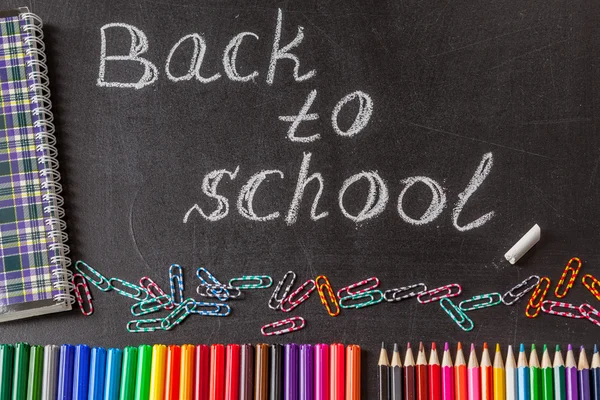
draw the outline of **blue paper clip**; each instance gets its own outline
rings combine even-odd
[[[91,283],[100,290],[106,292],[111,290],[112,288],[107,278],[83,261],[80,260],[75,263],[75,269],[80,273]]]
[[[122,295],[139,301],[143,301],[147,299],[149,295],[147,290],[139,286],[119,278],[110,278],[108,282],[111,286],[113,290]],[[118,286],[124,286],[122,288]]]
[[[381,303],[384,299],[384,293],[380,290],[372,290],[360,293],[343,297],[339,301],[339,307],[346,309],[357,309],[366,307]],[[362,299],[367,299],[369,300],[358,303],[346,304],[347,302],[352,301],[360,300]]]
[[[502,297],[500,293],[494,292],[493,293],[483,294],[474,296],[470,299],[464,300],[459,303],[459,308],[463,311],[471,311],[481,309],[498,305],[502,303]]]
[[[147,299],[140,302],[134,304],[131,308],[131,313],[135,316],[140,316],[155,312],[161,309],[166,309],[172,305],[171,297],[167,295],[163,295],[155,298],[151,297]]]
[[[166,316],[161,323],[162,329],[166,330],[170,330],[175,326],[181,323],[190,313],[188,309],[190,303],[195,303],[195,300],[192,298],[188,298],[174,308],[171,313]]]
[[[183,274],[181,266],[177,264],[172,264],[169,269],[169,276],[171,295],[172,304],[177,305],[181,304],[183,301],[184,284],[183,279]]]
[[[272,277],[265,275],[251,275],[249,276],[244,276],[230,279],[229,284],[231,286],[240,289],[262,289],[271,287],[273,283]],[[239,286],[235,284],[239,282],[243,283]]]
[[[229,305],[221,303],[201,302],[194,301],[187,304],[187,311],[190,313],[197,314],[205,316],[215,316],[222,317],[227,316],[231,313],[231,309]],[[203,308],[210,308],[207,310],[201,308]]]
[[[448,298],[442,298],[439,302],[442,308],[462,330],[466,331],[470,331],[474,328],[474,324],[472,320],[458,307]]]

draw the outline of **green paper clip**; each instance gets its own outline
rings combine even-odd
[[[339,307],[346,309],[357,309],[366,307],[374,305],[380,303],[384,300],[384,293],[380,290],[371,290],[366,292],[365,292],[340,298],[339,303]],[[358,303],[347,304],[347,302],[352,301],[360,300],[362,299],[367,299],[369,300]]]
[[[80,260],[75,263],[75,269],[80,273],[91,283],[101,291],[107,292],[113,289],[109,282],[110,281],[96,270],[83,261]],[[91,275],[89,275],[86,271],[87,270]]]
[[[163,295],[155,298],[149,298],[140,302],[136,303],[131,306],[131,311],[132,315],[136,316],[140,316],[155,312],[162,309],[169,307],[172,303],[171,297],[168,295]]]
[[[174,327],[182,322],[190,313],[190,308],[195,304],[195,300],[193,298],[189,298],[184,301],[175,307],[167,317],[165,317],[161,323],[162,330],[170,330]]]
[[[108,282],[116,292],[122,295],[139,301],[145,301],[148,297],[148,291],[142,287],[126,281],[119,278],[110,278]],[[125,287],[120,289],[119,285]],[[125,290],[130,289],[131,291]],[[116,282],[118,285],[115,285]]]
[[[126,327],[128,332],[134,333],[145,332],[153,332],[158,330],[162,330],[162,324],[165,318],[157,318],[155,319],[150,319],[132,320],[128,322]]]
[[[233,278],[229,280],[229,285],[238,289],[263,289],[268,288],[272,286],[273,282],[272,277],[264,275],[258,276],[244,276],[237,278]],[[242,285],[235,285],[236,282],[242,282]]]
[[[459,307],[463,312],[476,310],[494,306],[499,305],[502,301],[502,297],[500,293],[494,292],[493,293],[483,294],[474,296],[470,299],[464,300],[459,303]],[[480,301],[484,299],[486,301]]]
[[[466,331],[470,331],[474,328],[474,324],[472,320],[458,307],[448,298],[442,298],[439,303],[442,308],[462,330]]]

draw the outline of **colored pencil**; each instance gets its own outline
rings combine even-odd
[[[391,368],[391,377],[390,396],[391,400],[402,400],[403,395],[402,380],[403,379],[402,372],[402,364],[398,345],[394,343],[394,346],[390,368]]]
[[[297,344],[292,343],[284,345],[284,389],[283,400],[298,400],[299,394],[299,348]]]
[[[299,378],[299,400],[313,400],[314,396],[314,350],[312,344],[304,344],[300,346],[300,355]]]
[[[44,347],[40,346],[34,346],[36,345],[30,347],[29,369],[26,400],[39,400],[41,396],[43,373]],[[87,381],[85,388],[87,390]],[[87,399],[87,391],[86,396],[85,399]]]
[[[452,361],[448,343],[446,342],[444,346],[444,350],[441,367],[442,381],[442,392],[441,396],[442,400],[454,400],[455,394],[455,389],[454,384],[455,380],[454,373],[454,367]]]
[[[506,390],[505,389],[506,400],[518,400],[518,379],[517,368],[513,350],[511,345],[509,345],[507,351],[506,361],[505,368]]]
[[[600,400],[600,355],[597,345],[594,345],[594,351],[591,364],[592,396],[592,400]]]
[[[10,400],[12,392],[12,385],[8,382],[12,382],[13,377],[14,359],[14,347],[9,344],[0,344],[0,382],[7,382],[8,384],[0,385],[0,400]]]
[[[488,346],[486,342],[484,342],[483,346],[480,369],[481,400],[494,400],[493,373],[493,368],[489,352]]]
[[[104,400],[114,400],[118,399],[120,386],[120,378],[122,366],[122,350],[118,348],[111,348],[107,350],[105,385],[104,394]]]
[[[194,357],[194,393],[193,400],[209,400],[210,353],[209,346],[202,344],[195,346]]]
[[[455,400],[468,400],[468,377],[467,366],[462,347],[460,341],[457,345],[457,349],[455,361],[454,365],[455,379]]]
[[[132,346],[128,346],[123,349],[121,373],[119,396],[119,400],[134,400],[135,393],[135,389],[137,365],[137,348]]]
[[[27,383],[29,364],[29,355],[30,345],[26,343],[17,343],[15,346],[15,350],[12,385],[12,400],[20,400],[25,399],[27,391]],[[8,382],[0,382],[0,385],[9,384]],[[69,393],[69,400],[73,394]],[[72,386],[68,389],[72,390]]]
[[[416,400],[416,388],[415,367],[415,363],[412,350],[410,343],[407,343],[407,347],[405,355],[404,366],[404,379],[403,383],[404,393],[404,400]]]
[[[525,352],[524,344],[520,344],[519,354],[518,359],[517,365],[518,387],[518,400],[529,400],[530,394],[530,378],[529,369]]]
[[[268,376],[269,356],[269,348],[267,344],[257,344],[255,348],[255,373],[254,396],[254,400],[267,400],[268,398],[269,374]]]
[[[41,400],[55,400],[56,398],[57,380],[60,349],[55,345],[46,345],[44,348],[44,361],[42,383],[42,387]],[[88,400],[95,400],[93,399],[88,396]]]
[[[152,355],[149,400],[164,400],[165,392],[165,382],[166,362],[167,346],[160,344],[156,344],[153,346]]]
[[[429,360],[427,373],[428,377],[428,396],[429,400],[441,400],[441,367],[440,365],[435,342],[433,342],[431,346],[430,356]]]
[[[60,353],[58,377],[57,390],[57,400],[71,400],[72,398],[73,369],[75,349],[73,345],[67,344],[63,344],[60,348]]]
[[[270,359],[269,364],[269,369],[270,373],[269,378],[269,400],[281,400],[283,393],[283,377],[282,373],[283,369],[283,349],[281,344],[271,344],[269,354]]]
[[[468,400],[480,400],[481,395],[480,370],[479,364],[477,360],[476,350],[474,344],[471,344],[469,359],[467,367],[468,395]]]
[[[237,344],[228,344],[226,348],[226,356],[225,389],[225,400],[237,400],[239,395],[240,362],[240,346]]]
[[[181,350],[180,346],[174,345],[167,346],[165,382],[165,400],[178,400],[179,398],[180,375],[181,359]]]
[[[240,385],[239,400],[253,400],[254,368],[254,346],[251,344],[243,344],[240,348],[240,380],[239,387]]]
[[[584,346],[580,346],[580,351],[578,363],[578,371],[579,393],[579,400],[591,400],[590,385],[590,369]]]
[[[390,366],[387,351],[384,343],[382,343],[378,363],[378,390],[379,400],[390,400]]]
[[[534,344],[532,344],[531,349],[529,363],[530,387],[530,400],[541,400],[542,394],[542,373],[539,362],[536,349]]]
[[[421,341],[419,344],[419,349],[415,366],[416,392],[416,400],[428,400],[428,389],[427,366],[427,360],[423,343]]]
[[[106,349],[99,347],[93,347],[90,352],[90,366],[89,381],[88,400],[104,400],[104,391],[106,367]],[[46,353],[48,350],[46,347]]]
[[[189,344],[181,345],[180,370],[179,400],[193,400],[194,357],[195,346]]]
[[[565,366],[565,370],[566,400],[578,400],[578,392],[577,371],[577,367],[574,356],[572,347],[569,343],[567,352]]]
[[[150,388],[150,383],[152,360],[152,346],[148,345],[140,345],[137,350],[137,357],[138,355],[136,370],[135,391],[134,396],[134,400],[146,400],[149,398]]]
[[[74,365],[73,388],[73,400],[88,400],[89,380],[90,348],[86,345],[79,344],[75,348]]]
[[[210,365],[209,396],[209,400],[223,400],[225,391],[224,383],[225,383],[224,375],[225,371],[225,346],[222,344],[212,344],[210,347]]]
[[[314,380],[315,393],[314,400],[328,400],[329,392],[329,344],[316,344],[314,347],[314,356],[315,366],[314,370],[315,374],[315,382]]]
[[[551,362],[547,346],[544,344],[543,351],[541,368],[542,372],[542,400],[554,400],[553,391],[553,371]]]
[[[343,344],[339,343],[334,343],[330,345],[330,378],[329,382],[330,392],[329,400],[344,400],[345,396],[345,348]]]
[[[566,373],[563,356],[559,345],[556,345],[555,354],[553,364],[553,388],[554,400],[566,400]]]

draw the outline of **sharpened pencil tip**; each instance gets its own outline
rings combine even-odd
[[[444,351],[448,351],[449,350],[449,346],[448,342],[445,342],[444,349]],[[596,346],[595,349],[596,351]]]
[[[396,343],[394,343],[394,347],[393,350],[394,352],[398,352],[399,351],[398,344]]]
[[[432,342],[431,349],[433,351],[437,350],[436,349],[436,343],[434,342]]]
[[[385,344],[383,341],[382,344],[381,348],[384,349],[385,349]]]
[[[580,346],[580,351],[584,352],[585,350],[585,346],[581,345],[583,346]]]
[[[407,349],[410,349],[411,347],[411,345],[409,341],[407,344]]]
[[[483,344],[483,348],[485,349],[489,349],[488,348],[487,342],[484,342]]]
[[[523,343],[521,343],[520,346],[519,350],[520,352],[524,352],[525,351],[525,347]]]
[[[570,344],[568,344],[567,350],[570,351],[574,350],[573,349],[572,345]]]
[[[460,342],[458,342],[457,346],[457,350],[462,350],[462,343]]]
[[[536,349],[535,344],[532,343],[531,348],[532,352],[533,351]]]
[[[547,346],[545,343],[543,346],[543,351],[545,352],[547,350]]]
[[[475,346],[474,343],[471,343],[471,345],[470,350],[473,351],[475,350]]]
[[[496,345],[496,350],[494,351],[499,352],[501,351],[500,345],[498,342]]]
[[[422,342],[419,342],[419,351],[424,351],[424,346]]]
[[[555,350],[555,351],[560,352],[561,350],[560,349],[560,345],[557,344]]]
[[[598,348],[596,343],[594,346],[594,353],[598,353]]]

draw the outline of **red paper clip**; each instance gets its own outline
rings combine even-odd
[[[88,316],[92,314],[94,310],[93,306],[91,293],[87,284],[85,277],[82,274],[76,273],[73,276],[73,284],[75,288],[75,294],[77,302],[81,311],[83,315]],[[80,289],[83,288],[83,291],[86,301],[84,302]],[[76,280],[80,280],[80,282],[76,282]],[[87,304],[87,311],[86,308],[86,302]]]
[[[323,275],[319,275],[315,280],[315,284],[320,297],[322,303],[325,307],[329,315],[333,317],[337,316],[340,312],[340,308],[338,303],[337,298],[329,281],[327,277]],[[325,291],[326,290],[329,298],[329,303],[325,297]],[[335,310],[332,310],[329,304],[330,303],[335,306]],[[323,280],[324,282],[320,284],[319,281]]]
[[[581,319],[585,317],[581,312],[580,307],[574,305],[570,303],[559,302],[550,300],[544,300],[541,305],[541,311],[542,311],[548,314],[577,319]],[[563,308],[569,310],[576,310],[577,314],[570,311],[556,311],[555,308]]]
[[[544,300],[551,285],[551,280],[547,277],[541,277],[539,282],[536,286],[529,300],[525,311],[525,315],[529,318],[534,318],[538,316],[541,309],[541,306]],[[545,282],[546,286],[543,290],[542,286]],[[535,311],[532,313],[529,311],[531,310]]]
[[[284,312],[289,312],[291,311],[309,298],[310,295],[316,288],[315,280],[309,279],[301,285],[295,290],[286,298],[282,300],[280,309]],[[304,289],[306,292],[296,300],[295,299]],[[289,308],[284,307],[286,303],[290,304]],[[309,285],[313,285],[306,289],[305,288],[309,286]]]
[[[261,332],[264,336],[281,335],[287,333],[293,332],[301,329],[305,327],[305,322],[304,318],[298,316],[294,316],[280,321],[278,321],[265,325],[261,328]],[[289,325],[288,327],[271,331],[267,330],[275,328],[280,328],[287,325]]]
[[[564,270],[555,289],[555,296],[560,299],[560,298],[564,298],[570,289],[574,284],[579,271],[582,265],[582,263],[580,259],[576,257],[572,257],[569,261]],[[569,280],[562,293],[558,293],[561,287],[566,279],[566,277],[569,272],[571,272],[571,276]],[[575,261],[579,264],[576,269],[571,268],[571,263]]]
[[[600,301],[600,281],[592,275],[591,274],[587,274],[582,277],[582,282],[585,287],[594,295],[596,299]],[[586,282],[586,278],[592,281],[591,282],[591,283]]]
[[[139,285],[147,290],[149,296],[155,299],[162,296],[168,296],[150,277],[144,276],[139,280]],[[174,305],[171,301],[171,304],[165,307],[165,309],[169,310],[173,309]]]
[[[374,289],[378,287],[380,283],[379,279],[376,277],[371,277],[342,288],[337,291],[337,296],[340,300],[343,296],[345,291],[347,296],[351,296],[361,294]],[[357,290],[353,289],[360,288]]]
[[[456,283],[452,283],[420,293],[417,297],[418,303],[425,304],[440,300],[443,298],[449,298],[457,296],[462,292],[462,286]],[[454,287],[457,290],[453,293],[452,291]],[[444,292],[444,294],[439,295],[437,294]],[[430,295],[430,298],[425,298]]]
[[[580,311],[583,316],[591,322],[598,326],[600,326],[600,311],[599,311],[590,305],[591,304],[583,303],[579,308]]]

